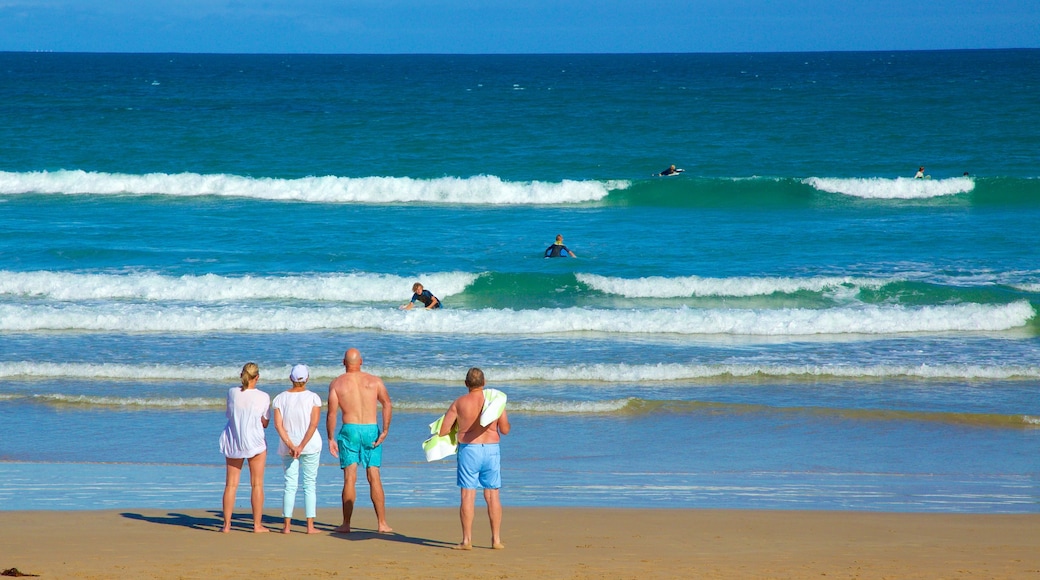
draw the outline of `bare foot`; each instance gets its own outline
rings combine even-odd
[[[231,525],[227,525],[223,527],[221,531],[223,533],[229,533],[231,529],[230,526]]]
[[[284,526],[281,532],[283,534],[290,534],[291,532],[290,526]]]
[[[393,529],[386,524],[383,524],[378,526],[377,533],[385,534],[388,533],[392,533]]]
[[[317,529],[313,527],[309,527],[305,530],[307,534],[315,534],[322,533]]]
[[[253,532],[256,533],[267,533],[271,531],[265,527],[259,526],[261,527],[254,527]]]
[[[467,551],[472,550],[472,545],[468,543],[463,543],[452,546],[452,549],[456,550],[460,550]]]
[[[349,524],[345,524],[338,527],[333,530],[333,533],[350,533],[351,531]]]
[[[492,548],[497,550],[504,549],[505,549],[505,545],[503,543],[499,542],[498,543],[494,543],[492,544]]]

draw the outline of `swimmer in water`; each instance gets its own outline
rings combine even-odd
[[[554,243],[545,249],[544,257],[548,258],[555,257],[575,257],[577,256],[563,244],[563,235],[557,235]]]

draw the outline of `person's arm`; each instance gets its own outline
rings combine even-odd
[[[498,426],[498,430],[501,435],[506,435],[510,432],[511,426],[509,421],[508,416],[505,410],[503,410],[502,414],[497,421]]]
[[[312,407],[312,409],[309,426],[298,447],[298,452],[297,456],[302,453],[302,451],[316,432],[317,429],[320,422],[321,405]]]
[[[274,410],[274,420],[275,428],[282,442],[290,451],[291,456],[296,457],[294,446],[284,426],[284,419],[282,415],[281,409],[276,407]]]
[[[448,435],[451,431],[456,422],[458,417],[456,403],[453,402],[445,414],[439,431],[437,435],[442,437]]]
[[[392,417],[392,403],[387,390],[383,382],[379,379],[379,390],[377,395],[377,399],[381,405],[382,409],[382,425],[380,433],[376,441],[374,443],[372,448],[377,447],[384,441],[387,436]]]
[[[418,298],[417,294],[413,293],[411,300],[407,303],[400,306],[399,309],[406,310],[411,310],[414,306],[414,304]]]
[[[439,299],[436,297],[431,295],[431,300],[430,305],[425,308],[428,309],[434,309],[438,307],[440,303]]]
[[[337,424],[337,413],[339,408],[338,395],[330,384],[328,400],[328,407],[326,425],[330,452],[334,458],[338,458],[338,446],[335,440],[335,431]]]
[[[565,251],[569,254],[570,257],[575,258],[577,257],[575,253],[565,247]]]
[[[261,416],[261,420],[262,426],[265,430],[269,426],[270,420],[270,415],[271,409],[270,405],[270,401],[268,398],[268,406],[264,413]]]

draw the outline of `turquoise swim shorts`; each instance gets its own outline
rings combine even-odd
[[[345,468],[354,464],[359,464],[364,468],[381,466],[382,446],[372,447],[379,435],[379,430],[376,424],[343,424],[336,438],[339,453],[340,467]]]

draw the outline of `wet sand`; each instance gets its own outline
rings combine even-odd
[[[281,520],[270,509],[264,523],[273,533],[252,535],[246,509],[237,513],[234,531],[221,535],[218,510],[167,511],[163,510],[0,512],[0,571],[12,568],[46,578],[352,578],[841,578],[1040,578],[1040,515],[982,515],[788,511],[506,508],[503,531],[504,550],[490,550],[487,519],[479,500],[472,552],[450,550],[460,535],[456,509],[390,509],[388,515],[395,534],[375,535],[372,511],[361,504],[354,523],[356,532],[345,535],[328,533],[338,522],[338,510],[319,510],[318,521],[323,534],[304,535],[302,521],[296,522],[290,535],[279,534]]]

